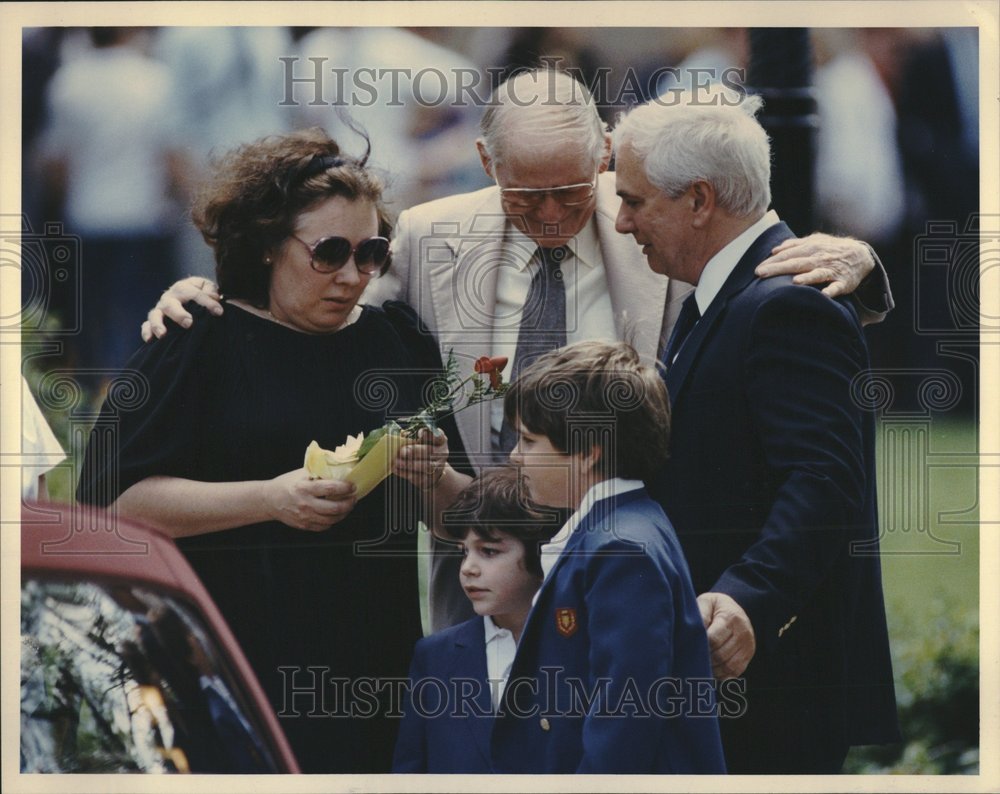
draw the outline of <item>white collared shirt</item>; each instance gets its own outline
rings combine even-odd
[[[567,344],[588,340],[616,341],[618,337],[603,259],[597,233],[596,222],[593,217],[580,232],[566,244],[572,254],[561,265],[566,291],[566,320]],[[533,272],[528,266],[536,254],[537,244],[508,223],[502,261],[498,277],[494,328],[490,356],[507,356],[511,363],[504,374],[509,379],[516,351],[522,312],[530,288]],[[503,422],[503,400],[494,400],[491,406],[491,422],[496,442]]]
[[[731,241],[711,258],[703,270],[695,290],[696,301],[701,315],[703,316],[743,256],[757,238],[770,227],[781,222],[775,210],[769,210],[764,216]]]
[[[498,627],[489,615],[483,617],[485,632],[485,647],[487,667],[487,677],[489,682],[494,710],[498,708],[501,701],[504,689],[510,673],[516,650],[516,643],[510,630]]]
[[[543,544],[540,548],[540,559],[544,577],[548,577],[549,573],[564,550],[572,534],[598,501],[645,487],[641,480],[618,478],[618,477],[596,483],[585,494],[578,508],[549,543]]]

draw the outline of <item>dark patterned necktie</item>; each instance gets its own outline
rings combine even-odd
[[[541,355],[566,344],[566,293],[562,265],[570,255],[569,249],[564,246],[554,248],[538,248],[537,264],[523,309],[518,338],[511,374],[512,381]],[[500,434],[500,452],[506,456],[514,446],[517,438],[516,431],[505,419]]]
[[[663,362],[666,368],[669,369],[687,338],[700,318],[700,312],[695,298],[695,294],[693,291],[684,301],[668,343]]]

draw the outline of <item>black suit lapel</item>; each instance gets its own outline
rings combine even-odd
[[[754,272],[758,264],[769,256],[772,248],[794,235],[785,223],[781,222],[767,229],[752,243],[686,340],[676,359],[667,371],[666,382],[672,402],[676,404],[688,375],[697,361],[704,343],[710,336],[713,327],[720,319],[730,298],[743,290],[756,279]]]

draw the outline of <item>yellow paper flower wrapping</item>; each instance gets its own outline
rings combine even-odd
[[[387,433],[381,437],[361,461],[357,461],[357,452],[365,435],[350,436],[346,442],[333,451],[322,449],[315,440],[306,449],[304,466],[311,477],[317,479],[345,480],[354,484],[357,490],[357,498],[361,499],[369,493],[391,473],[393,463],[399,450],[404,446],[416,442],[397,433]]]

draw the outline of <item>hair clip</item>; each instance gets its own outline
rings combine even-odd
[[[330,155],[314,155],[312,159],[304,169],[302,179],[308,179],[331,168],[343,166],[345,162],[341,157]]]

